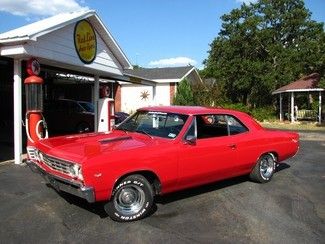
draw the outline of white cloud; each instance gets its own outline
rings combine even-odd
[[[10,13],[14,15],[23,16],[50,16],[58,14],[64,12],[70,12],[74,11],[87,10],[89,7],[84,7],[79,4],[85,1],[69,0],[53,0],[49,1],[39,0],[0,0],[0,11]]]
[[[248,4],[246,5],[253,3],[255,3],[259,0],[236,0],[236,2],[243,3]]]
[[[149,62],[148,66],[155,67],[168,67],[183,66],[192,65],[196,65],[197,63],[196,61],[190,58],[186,57],[174,57],[176,58],[172,58],[162,59],[158,60]]]

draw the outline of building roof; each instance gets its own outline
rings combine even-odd
[[[281,87],[273,92],[271,93],[273,94],[277,94],[287,92],[295,92],[314,91],[324,91],[324,89],[318,87],[318,84],[320,80],[320,75],[317,73],[313,73],[289,84],[282,87]]]
[[[21,41],[32,40],[36,40],[40,36],[58,29],[64,26],[77,21],[77,20],[87,18],[95,14],[95,10],[91,10],[87,11],[79,11],[75,12],[63,13],[47,18],[41,20],[21,27],[16,29],[11,30],[7,32],[0,34],[0,43],[8,43]]]
[[[192,66],[185,66],[183,67],[176,67],[156,68],[141,68],[130,70],[132,69],[125,70],[125,74],[131,76],[143,78],[151,80],[168,79],[181,79],[194,69],[196,68]]]
[[[103,39],[107,46],[109,46],[115,56],[122,66],[126,69],[132,68],[131,64],[124,53],[97,14],[95,10],[85,10],[87,11],[66,12],[32,23],[10,31],[0,34],[0,46],[11,46],[23,44],[30,41],[37,41],[37,38],[76,22],[83,19],[88,19]]]

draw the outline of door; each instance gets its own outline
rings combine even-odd
[[[230,177],[235,174],[235,171],[238,166],[236,163],[236,145],[233,138],[229,133],[229,126],[227,122],[227,115],[200,115],[194,117],[191,125],[185,136],[183,144],[180,144],[179,165],[179,181],[180,187],[184,188],[211,182]],[[197,140],[192,140],[194,136]]]

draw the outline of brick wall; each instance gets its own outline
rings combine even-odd
[[[174,104],[173,103],[173,100],[175,95],[176,85],[177,84],[173,82],[171,83],[170,84],[170,105]]]
[[[121,85],[120,85],[116,83],[114,85],[114,95],[115,107],[115,111],[117,112],[121,112]]]

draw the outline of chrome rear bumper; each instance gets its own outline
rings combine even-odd
[[[26,160],[26,163],[32,171],[41,174],[46,181],[55,189],[58,191],[62,191],[79,197],[85,199],[90,203],[91,203],[95,202],[95,198],[94,189],[91,187],[86,187],[59,177],[48,173],[35,163],[34,162],[30,160]]]

